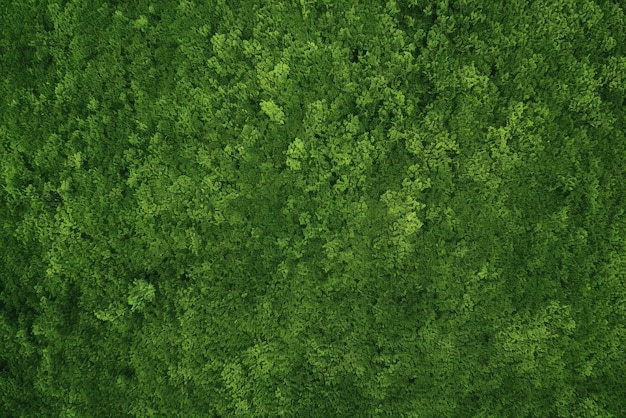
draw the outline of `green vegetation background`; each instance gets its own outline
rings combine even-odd
[[[626,217],[624,210],[626,191],[626,18],[621,0],[486,1],[470,0],[247,0],[188,1],[5,0],[0,7],[0,215],[2,234],[0,269],[0,415],[82,417],[626,417]]]

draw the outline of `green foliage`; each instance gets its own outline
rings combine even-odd
[[[152,302],[155,296],[155,290],[153,285],[143,280],[136,280],[130,290],[128,298],[128,303],[131,307],[131,311],[142,311],[145,307],[147,303]]]
[[[618,1],[499,2],[407,0],[378,2],[320,1],[251,1],[67,2],[11,0],[0,5],[0,233],[0,416],[406,417],[597,417],[626,417],[626,327],[626,136],[626,18]]]

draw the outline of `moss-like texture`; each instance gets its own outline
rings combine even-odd
[[[609,0],[509,1],[185,0],[89,1],[5,0],[0,7],[0,349],[0,416],[86,417],[626,417],[626,216],[624,210],[626,191],[626,21],[622,2]]]

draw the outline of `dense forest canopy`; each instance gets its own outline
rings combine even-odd
[[[88,417],[626,417],[626,137],[626,20],[623,2],[615,0],[494,1],[462,0],[216,0],[5,0],[0,7],[0,249],[0,416]]]

